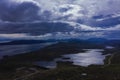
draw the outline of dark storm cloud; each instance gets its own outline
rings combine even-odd
[[[23,2],[18,4],[16,3],[11,2],[8,0],[3,0],[1,1],[0,2],[0,19],[3,21],[14,21],[12,22],[19,21],[31,21],[39,19],[38,14],[39,10],[40,12],[40,7],[39,7],[35,4],[31,2]]]
[[[101,1],[95,0],[85,0],[87,1],[81,0],[75,0],[74,2],[68,3],[71,1],[67,0],[47,0],[1,0],[0,3],[0,21],[2,24],[2,21],[17,22],[33,22],[33,23],[37,21],[45,21],[47,22],[48,20],[52,22],[56,21],[56,22],[58,21],[70,24],[70,26],[72,21],[72,26],[76,27],[76,25],[81,31],[81,29],[90,30],[98,30],[99,28],[95,29],[97,28],[90,27],[92,26],[97,27],[104,27],[102,30],[107,27],[113,27],[117,25],[119,25],[120,21],[119,19],[120,17],[119,8],[117,7],[119,2],[119,0],[115,1],[114,0],[114,4],[108,4],[109,0],[99,0]],[[115,7],[115,12],[112,8],[112,11],[111,8],[109,10],[109,7]],[[81,27],[81,24],[88,25],[81,28],[78,27]],[[109,12],[112,16],[106,17],[108,18],[104,17],[103,16],[108,16]],[[91,16],[98,16],[98,18],[94,18]],[[103,18],[100,18],[101,16],[98,15],[104,15],[101,17]],[[92,4],[94,1],[94,5]],[[105,11],[104,9],[105,7]],[[91,6],[93,7],[90,7]],[[114,12],[116,13],[113,13]],[[118,30],[118,27],[117,28]],[[100,29],[101,31],[101,28]]]

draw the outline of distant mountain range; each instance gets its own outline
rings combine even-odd
[[[109,45],[116,45],[114,44],[120,45],[120,40],[115,39],[117,40],[110,40],[102,38],[91,38],[86,40],[76,39],[69,39],[57,40],[53,39],[47,40],[17,40],[9,42],[6,42],[0,43],[0,45],[24,45],[28,44],[26,45],[31,44],[37,44],[41,43],[54,42],[59,42],[57,43],[62,42],[77,42],[83,44],[96,44]]]

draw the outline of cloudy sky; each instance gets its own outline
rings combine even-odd
[[[83,31],[96,31],[107,30],[102,33],[100,31],[100,34],[98,35],[93,34],[93,32],[91,34],[91,36],[103,36],[103,34],[107,31],[119,31],[120,29],[120,10],[119,6],[120,4],[120,0],[1,0],[0,3],[0,33],[4,31],[4,34],[0,34],[0,37],[7,37],[10,36],[11,38],[11,34],[7,35],[5,33],[9,30],[4,29],[4,28],[3,24],[1,27],[1,23],[17,23],[15,24],[22,23],[27,23],[29,26],[29,23],[42,22],[51,22],[58,23],[56,22],[66,23],[74,27],[73,31],[72,31],[69,33],[64,33],[64,34],[59,31],[56,33],[58,34],[53,36],[58,36],[68,37],[68,35],[73,36],[79,35],[80,36],[84,34],[82,33],[80,34],[81,29]],[[15,33],[13,33],[14,38],[19,32],[17,34],[17,30],[27,30],[26,27],[21,26],[21,29],[16,29]],[[53,34],[48,35],[50,33],[48,33],[44,35],[45,38],[47,34],[47,36],[47,37],[52,35]],[[76,29],[78,32],[79,30],[79,33],[76,33]],[[10,25],[9,29],[11,28],[12,30],[11,26]],[[32,30],[31,26],[30,29],[31,30]],[[42,37],[40,36],[39,36],[40,38]],[[40,31],[39,28],[38,30]],[[84,35],[86,36],[85,33]],[[36,28],[35,30],[37,30]],[[33,36],[32,37],[33,39]]]
[[[23,21],[40,20],[51,20],[62,19],[62,20],[66,19],[71,21],[72,20],[83,19],[90,18],[94,16],[101,15],[109,15],[113,14],[120,13],[120,7],[119,9],[120,1],[120,0],[1,0],[0,3],[0,9],[2,12],[0,14],[0,19],[4,21]]]

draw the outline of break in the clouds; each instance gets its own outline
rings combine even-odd
[[[90,18],[94,16],[101,15],[109,15],[117,13],[119,13],[120,11],[119,4],[120,6],[120,0],[1,0],[0,3],[0,11],[1,11],[0,15],[0,19],[4,21],[24,21],[41,20],[66,20],[75,21],[80,19],[84,20],[82,19]]]
[[[9,30],[7,31],[4,27],[3,29],[3,24],[1,27],[1,23],[4,22],[10,23],[14,23],[18,26],[12,29],[14,29],[13,33],[29,33],[26,31],[29,31],[36,30],[32,32],[34,32],[45,33],[45,35],[47,30],[49,34],[50,33],[55,32],[54,37],[56,35],[58,36],[66,37],[69,35],[66,33],[67,34],[62,34],[62,32],[67,32],[70,33],[71,31],[74,32],[76,31],[75,35],[84,35],[79,32],[82,31],[103,31],[120,30],[120,10],[119,6],[120,4],[120,0],[1,0],[0,3],[0,24],[1,30],[0,32],[2,33],[6,31],[7,34],[9,31]],[[59,25],[60,26],[58,29],[58,25],[56,25],[52,26],[50,23],[51,28],[48,26],[43,28],[44,24],[43,26],[40,22],[48,22],[54,24],[55,22],[58,23],[65,24],[67,23],[66,27]],[[26,24],[21,26],[20,25],[24,23]],[[69,34],[70,36],[74,36],[72,35],[74,34]],[[36,28],[37,28],[37,29],[33,29],[33,27]],[[53,31],[53,26],[55,28]],[[38,25],[40,28],[38,29]],[[33,25],[31,24],[35,24],[36,25]],[[36,23],[36,21],[37,22],[37,26]],[[28,24],[27,25],[27,26],[24,25]],[[61,32],[61,34],[58,33]],[[30,26],[31,25],[32,25],[32,27]],[[8,25],[7,23],[6,25]],[[51,36],[50,34],[49,36]],[[79,37],[81,36],[77,36]],[[5,28],[5,25],[4,26]],[[9,27],[10,29],[10,26]],[[43,31],[44,29],[44,32]],[[77,33],[78,31],[78,34]]]
[[[94,37],[99,37],[97,38],[101,37],[105,37],[107,35],[104,35],[104,32],[92,32],[86,33],[84,32],[80,34],[75,32],[63,32],[65,33],[61,32],[57,32],[56,34],[52,33],[48,33],[43,35],[33,36],[26,34],[0,34],[1,39],[0,40],[0,41],[4,40],[8,41],[7,40],[9,41],[14,40],[43,40],[56,39],[56,40],[65,39],[75,38],[82,39],[88,39]]]
[[[79,39],[83,39],[96,38],[100,38],[115,39],[119,39],[120,36],[119,35],[120,32],[119,31],[113,32],[115,31],[109,31],[105,32],[107,31],[103,31],[89,32],[85,32],[77,33],[73,31],[69,32],[63,32],[51,33],[47,33],[43,35],[37,35],[37,36],[21,33],[23,34],[17,34],[19,33],[14,34],[16,33],[12,34],[0,34],[0,41],[4,40],[8,41],[17,40],[49,40],[54,39],[58,40],[65,39],[71,39],[71,38],[75,39],[75,38]]]

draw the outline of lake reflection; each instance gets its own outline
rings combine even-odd
[[[61,58],[57,58],[52,61],[47,62],[49,61],[44,61],[36,62],[38,65],[43,67],[50,68],[55,68],[57,64],[58,61],[63,61],[64,62],[68,61],[73,62],[73,65],[77,65],[86,67],[93,64],[94,65],[103,65],[104,63],[105,55],[102,55],[102,51],[105,51],[102,49],[86,49],[85,48],[86,52],[74,54],[70,54],[62,55],[62,57]]]
[[[100,52],[104,50],[96,49],[89,49],[84,53],[72,54],[68,55],[64,55],[64,57],[69,57],[70,59],[70,61],[72,61],[74,65],[87,66],[91,65],[92,64],[99,64],[97,65],[101,64],[104,64],[103,59],[104,61],[105,57],[106,56],[102,55],[102,52]]]

